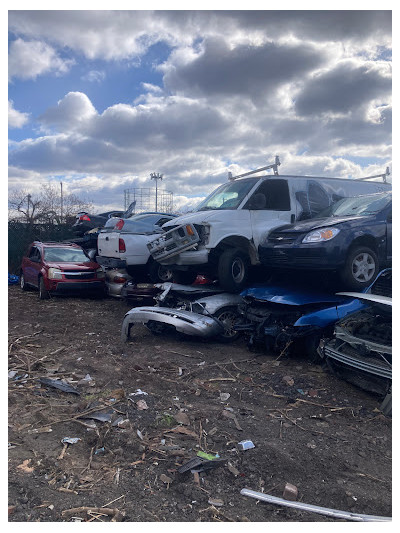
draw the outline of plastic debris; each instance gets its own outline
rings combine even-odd
[[[96,455],[101,455],[105,453],[105,448],[103,447],[96,449],[94,453]]]
[[[80,395],[80,393],[77,389],[65,382],[64,381],[47,378],[40,378],[39,381],[41,384],[61,390],[63,392],[75,394]]]
[[[200,457],[194,457],[185,463],[178,469],[178,473],[184,473],[188,471],[195,472],[200,472],[219,467],[226,463],[228,461],[225,459],[216,459],[210,460]]]
[[[228,393],[220,393],[220,399],[222,402],[226,402],[230,397],[230,394]]]
[[[8,378],[11,379],[12,379],[17,375],[18,371],[9,371],[8,374]]]
[[[143,440],[144,436],[143,438],[143,435],[139,429],[137,429],[137,434],[140,439]]]
[[[199,451],[197,454],[198,457],[201,457],[208,460],[214,460],[220,458],[219,454],[214,455],[205,453],[206,452]]]
[[[250,449],[255,448],[255,447],[254,443],[250,440],[242,440],[244,441],[240,441],[237,445],[238,449],[243,451],[246,450]]]
[[[60,441],[64,444],[75,444],[82,439],[78,438],[65,437]]]
[[[12,285],[20,283],[19,282],[19,276],[8,273],[8,285]]]
[[[129,394],[129,396],[144,395],[148,395],[148,393],[141,390],[142,389],[138,389],[134,392]]]

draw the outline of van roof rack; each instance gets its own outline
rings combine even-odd
[[[240,178],[265,170],[269,169],[273,169],[274,171],[274,175],[278,175],[278,167],[281,163],[280,164],[279,156],[275,156],[275,163],[262,167],[258,169],[241,174],[242,175],[232,176],[232,172],[228,172],[228,177],[229,181],[233,181],[239,178]]]
[[[228,172],[228,180],[231,181],[260,172],[269,169],[273,169],[275,177],[279,175],[278,171],[278,167],[281,163],[280,164],[279,156],[275,156],[275,163],[241,174],[233,177],[231,172]],[[378,178],[382,178],[383,182],[387,184],[387,178],[390,174],[389,167],[386,167],[385,173],[380,174],[361,178],[357,178],[357,182],[358,181],[373,179]],[[281,175],[281,177],[315,178],[332,179],[348,179],[346,178],[330,178],[326,176],[316,176],[294,175]],[[260,176],[261,178],[266,176]]]

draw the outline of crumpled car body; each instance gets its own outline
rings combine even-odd
[[[144,324],[155,334],[174,329],[180,333],[207,338],[216,337],[223,341],[232,341],[240,334],[233,329],[233,323],[237,316],[236,308],[242,300],[239,295],[226,293],[217,287],[203,286],[188,286],[171,283],[165,283],[156,285],[162,292],[154,298],[158,301],[158,305],[151,307],[137,307],[132,309],[125,315],[122,327],[122,341],[128,341],[130,334],[130,330],[133,324]]]
[[[105,281],[107,293],[110,296],[118,298],[122,298],[122,290],[125,283],[132,279],[131,277],[125,269],[105,269]]]
[[[316,351],[321,337],[331,335],[336,322],[350,314],[367,307],[360,299],[342,294],[334,294],[286,284],[253,287],[240,293],[245,303],[238,308],[243,320],[236,325],[237,330],[246,332],[250,337],[248,347],[252,348],[256,343],[263,343],[268,350],[283,350],[291,344],[301,340],[301,345],[305,353],[312,359],[318,361],[318,355]],[[391,283],[391,269],[387,269],[379,274],[375,281],[365,292],[370,292],[373,286],[380,287],[383,292],[388,291],[387,285]],[[384,273],[390,271],[390,280],[386,279]]]
[[[325,360],[329,368],[347,380],[366,390],[382,395],[388,394],[392,381],[392,297],[373,294],[365,294],[349,293],[354,297],[364,302],[367,306],[363,309],[349,315],[335,325],[333,338],[322,340],[319,349],[319,353]]]

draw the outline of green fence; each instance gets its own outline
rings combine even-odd
[[[35,240],[46,242],[50,241],[57,242],[64,241],[75,238],[70,225],[62,224],[58,225],[50,224],[37,224],[31,225],[19,222],[8,222],[8,272],[12,274],[19,274],[19,270],[22,258],[31,242]]]

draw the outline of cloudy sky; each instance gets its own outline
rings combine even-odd
[[[10,10],[8,19],[9,41],[8,81],[9,153],[9,188],[20,187],[34,192],[43,181],[63,182],[65,190],[93,202],[98,211],[123,207],[125,188],[152,187],[149,172],[157,171],[165,175],[161,187],[174,192],[177,209],[194,205],[219,184],[226,181],[228,170],[235,174],[266,165],[278,154],[281,161],[280,173],[357,177],[383,172],[391,162],[391,11],[385,11],[256,11],[160,11],[80,11]]]

